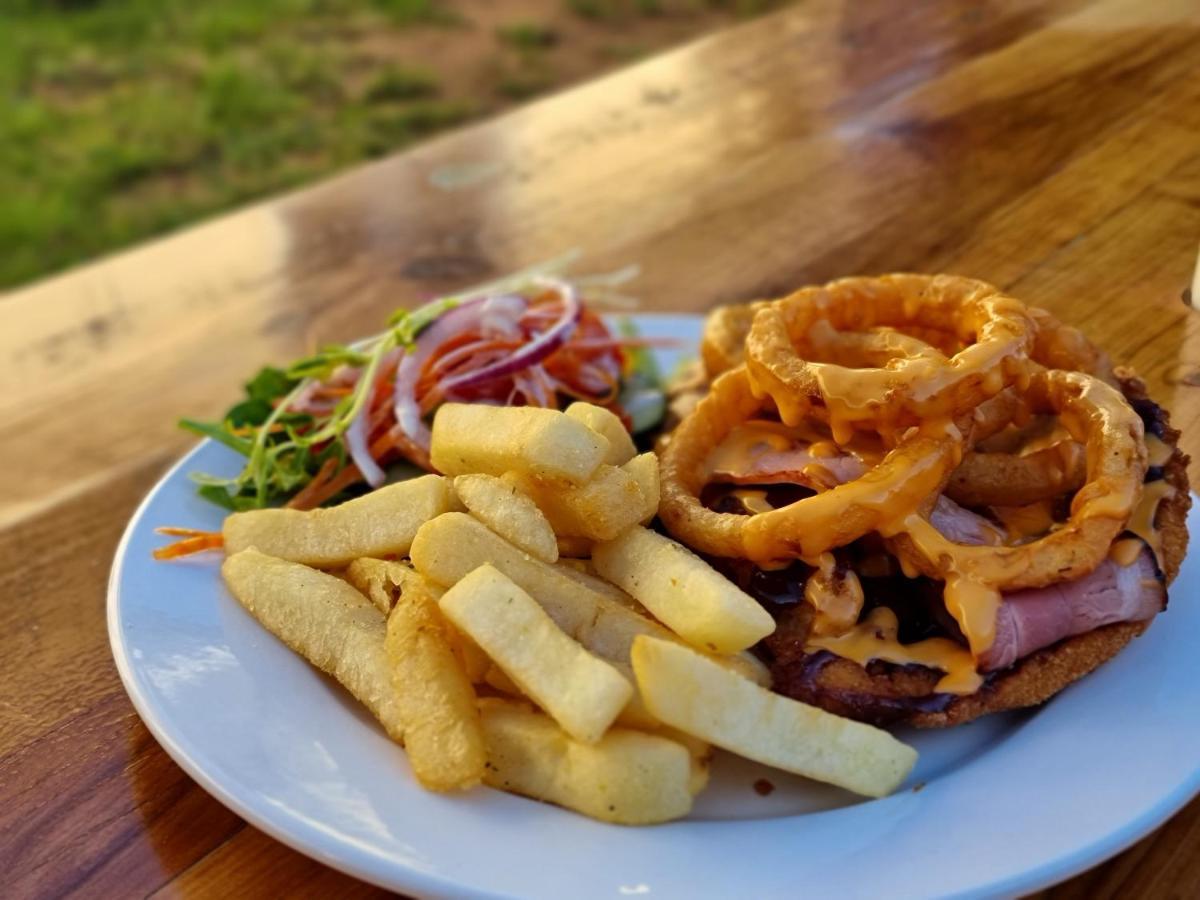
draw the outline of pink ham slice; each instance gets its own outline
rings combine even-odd
[[[1144,548],[1132,564],[1121,567],[1109,558],[1090,574],[1074,581],[1041,588],[1006,593],[998,610],[994,642],[979,661],[982,672],[1004,669],[1027,655],[1063,639],[1088,632],[1105,625],[1151,618],[1164,608],[1167,594],[1150,551]],[[866,472],[863,462],[848,454],[831,457],[815,457],[804,448],[781,451],[769,450],[752,458],[737,472],[716,472],[718,479],[738,483],[794,483],[812,486],[812,478],[804,473],[804,468],[816,464],[824,467],[838,483],[856,479]],[[951,541],[968,545],[998,545],[1004,534],[989,520],[941,496],[930,513],[930,522]]]
[[[1003,542],[1003,534],[991,521],[959,505],[943,495],[939,496],[929,518],[931,524],[942,534],[953,542],[966,545],[997,545]]]
[[[813,456],[806,447],[783,450],[765,450],[745,460],[735,470],[719,469],[713,472],[713,480],[722,482],[738,484],[777,484],[788,483],[817,488],[822,487],[805,469],[816,464],[829,472],[832,481],[839,484],[857,479],[867,472],[867,466],[856,457],[845,453],[834,456]]]
[[[1092,573],[1075,581],[1005,594],[997,616],[995,640],[979,661],[982,671],[992,671],[1005,668],[1027,655],[1065,638],[1085,633],[1109,624],[1150,619],[1165,607],[1166,591],[1150,551],[1145,547],[1133,563],[1122,567],[1108,558]]]

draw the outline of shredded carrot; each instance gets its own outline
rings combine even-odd
[[[312,497],[319,492],[321,488],[333,475],[338,463],[337,457],[329,457],[323,464],[306,486],[300,491],[285,505],[289,508],[304,510],[314,508],[320,502],[312,502]]]
[[[157,560],[168,560],[211,550],[217,550],[223,548],[223,536],[218,532],[198,532],[196,535],[153,550],[153,557]]]
[[[166,536],[191,537],[209,536],[218,532],[180,527],[156,527],[154,533]]]

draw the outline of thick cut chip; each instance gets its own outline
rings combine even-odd
[[[438,600],[443,592],[443,588],[427,580],[406,561],[391,561],[363,558],[351,563],[344,573],[347,580],[372,601],[385,615],[389,615],[404,592],[414,590],[423,592]],[[446,640],[472,683],[491,683],[489,675],[493,667],[489,658],[472,641],[447,622],[442,620]]]
[[[627,677],[632,677],[629,654],[634,637],[642,633],[670,640],[675,638],[666,628],[572,577],[556,566],[548,565],[526,554],[465,513],[448,513],[424,525],[413,544],[412,561],[418,571],[437,584],[451,586],[485,563],[495,567],[535,599],[562,630],[592,652],[611,663]],[[719,662],[762,684],[769,684],[769,675],[762,663],[748,654],[720,658]],[[653,724],[636,694],[619,721],[625,724]]]
[[[624,465],[623,469],[637,481],[643,499],[642,514],[638,522],[645,524],[651,521],[657,514],[661,496],[660,470],[657,455],[651,451],[637,456]]]
[[[386,616],[390,614],[400,594],[412,580],[422,578],[409,563],[401,561],[392,561],[370,558],[361,558],[353,561],[346,569],[344,573],[346,580],[362,593]]]
[[[647,618],[653,618],[642,604],[611,583],[592,573],[584,560],[560,560],[555,568],[590,591],[603,595]],[[573,565],[569,563],[580,563],[581,565]]]
[[[729,653],[746,649],[774,631],[774,619],[761,605],[684,546],[638,525],[613,541],[597,545],[593,552],[593,564],[599,574],[634,597],[658,619],[694,646],[713,652]]]
[[[487,757],[474,691],[446,636],[446,629],[434,595],[411,582],[398,598],[387,623],[385,647],[391,666],[391,677],[404,725],[404,741],[409,761],[419,782],[426,788],[439,791],[464,790],[481,782]]]
[[[615,727],[593,745],[576,741],[544,715],[515,704],[489,700],[481,704],[482,723],[488,750],[488,763],[483,780],[490,786],[559,805],[606,822],[631,825],[654,824],[686,816],[692,807],[693,763],[687,749],[666,738]]]
[[[482,565],[457,583],[442,596],[439,606],[445,616],[479,645],[528,697],[555,719],[573,738],[588,743],[598,741],[633,695],[633,684],[608,663],[596,657],[562,631],[537,602],[511,580],[490,565]]]
[[[580,401],[571,404],[565,411],[567,415],[583,423],[608,441],[608,451],[602,462],[615,466],[620,466],[632,459],[637,453],[632,437],[618,416],[609,410],[592,404]]]
[[[594,542],[586,538],[579,537],[558,535],[557,540],[559,559],[582,560],[590,557],[592,547]]]
[[[386,621],[383,615],[355,588],[339,578],[299,564],[269,556],[252,548],[229,556],[222,565],[222,575],[231,593],[264,627],[317,668],[335,678],[376,717],[395,741],[404,741],[404,719],[400,701],[393,685],[390,665],[385,648]]]
[[[501,475],[508,471],[518,471],[560,483],[581,484],[591,477],[608,451],[607,441],[581,422],[558,411],[533,407],[496,407],[483,405],[444,403],[437,411],[432,429],[431,462],[437,470],[447,475],[479,473]]]
[[[455,501],[449,480],[435,475],[428,475],[384,487],[334,507],[304,511],[289,509],[265,509],[234,513],[225,519],[223,533],[226,552],[231,555],[252,546],[271,556],[318,567],[340,567],[359,557],[405,556],[419,527],[427,521],[451,509]]]
[[[502,537],[539,559],[553,564],[558,558],[557,538],[545,516],[533,501],[513,485],[490,474],[459,475],[454,480],[454,488],[459,498],[470,513]]]
[[[632,661],[641,693],[652,714],[666,724],[746,758],[866,795],[880,797],[894,791],[910,773],[918,753],[878,728],[840,717],[763,689],[684,646],[642,635],[633,642]]]
[[[532,498],[545,515],[557,535],[609,541],[640,521],[648,504],[635,477],[623,467],[602,465],[588,483],[573,487],[550,484],[516,472],[509,472],[504,479]]]

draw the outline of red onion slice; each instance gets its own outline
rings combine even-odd
[[[367,400],[346,429],[345,434],[346,444],[351,458],[368,484],[373,488],[379,488],[387,478],[385,472],[375,461],[368,450],[367,427],[370,416],[370,395]]]
[[[482,306],[479,319],[480,331],[485,337],[514,336],[520,333],[519,323],[529,304],[524,298],[516,295],[499,295],[487,299]]]
[[[420,408],[415,395],[415,389],[425,362],[435,349],[458,332],[477,326],[482,306],[487,298],[480,297],[464,302],[442,314],[419,335],[414,349],[404,354],[397,365],[394,388],[394,409],[398,428],[406,436],[425,451],[430,447],[430,431],[423,421]]]
[[[582,314],[582,305],[575,290],[570,284],[555,279],[539,278],[536,283],[540,286],[554,290],[561,297],[563,308],[558,318],[550,327],[510,356],[483,367],[443,380],[440,385],[443,391],[469,387],[520,371],[540,362],[560,347],[574,331]]]

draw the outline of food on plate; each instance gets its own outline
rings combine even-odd
[[[597,743],[586,743],[573,739],[550,718],[517,704],[490,701],[481,706],[483,727],[490,755],[484,781],[491,786],[566,807],[603,821],[629,825],[656,824],[685,816],[692,809],[693,786],[699,782],[690,752],[681,744],[658,735],[618,727],[610,729]]]
[[[634,687],[616,668],[594,655],[562,631],[535,600],[491,565],[481,565],[446,591],[439,602],[443,614],[493,659],[518,688],[556,721],[574,739],[591,744],[600,739],[632,697]]]
[[[765,609],[701,559],[674,541],[640,526],[634,526],[614,540],[596,545],[592,560],[597,572],[640,602],[658,619],[690,643],[709,652],[734,653],[750,647],[775,630],[774,620]]]
[[[390,614],[401,592],[409,585],[422,578],[408,562],[368,558],[360,558],[351,562],[342,573],[345,579],[365,596],[386,616]]]
[[[405,746],[417,780],[433,790],[463,790],[481,782],[623,824],[663,822],[686,814],[707,783],[713,747],[869,796],[890,794],[909,778],[917,753],[875,725],[945,726],[1045,700],[1119,651],[1161,610],[1187,544],[1188,483],[1177,432],[1130,371],[1115,368],[1080,332],[982,282],[950,276],[895,275],[851,279],[713,312],[700,348],[704,366],[671,405],[679,421],[643,454],[630,433],[632,415],[615,399],[625,358],[645,353],[636,343],[572,331],[588,321],[568,283],[533,277],[516,294],[415,312],[354,357],[330,353],[319,379],[287,388],[336,407],[325,419],[299,421],[294,397],[265,401],[269,410],[244,434],[227,427],[215,438],[249,442],[247,473],[219,488],[234,509],[286,498],[300,508],[342,499],[328,509],[253,509],[230,514],[220,535],[178,528],[164,559],[224,546],[228,589],[269,631],[348,687]],[[609,394],[590,394],[562,381],[539,395],[562,349],[608,375]],[[385,434],[391,451],[439,472],[385,487],[372,445]],[[347,501],[356,478],[377,489]],[[479,330],[506,329],[513,346]]]
[[[500,475],[511,471],[569,485],[582,485],[590,479],[608,452],[608,440],[576,419],[558,413],[554,410],[531,407],[492,407],[481,405],[447,403],[440,407],[434,419],[431,458],[434,469],[449,475],[480,473]]]
[[[475,691],[449,637],[454,631],[442,618],[435,592],[424,588],[418,580],[408,580],[387,620],[384,646],[391,669],[391,678],[403,726],[403,740],[408,760],[418,781],[426,788],[437,791],[465,790],[482,782],[487,758],[487,750],[482,732]]]
[[[545,516],[530,498],[500,478],[484,474],[459,475],[454,480],[454,491],[469,513],[507,540],[536,558],[547,563],[556,563],[559,554],[557,536]]]
[[[881,729],[837,716],[780,695],[740,677],[685,646],[644,636],[635,639],[632,657],[639,690],[652,713],[665,724],[744,757],[870,796],[883,796],[895,790],[908,775],[917,759],[917,752]]]
[[[663,401],[658,372],[646,348],[663,342],[639,338],[626,320],[614,332],[590,305],[625,301],[615,290],[633,271],[568,279],[562,273],[572,260],[566,257],[410,310],[397,310],[381,333],[350,346],[327,346],[283,369],[264,367],[245,387],[245,396],[216,423],[184,419],[181,427],[221,443],[247,458],[241,472],[233,478],[194,472],[200,496],[231,510],[258,508],[285,501],[292,508],[309,509],[383,485],[393,464],[404,463],[430,470],[430,419],[445,402],[561,409],[578,401],[600,407],[634,431],[646,431],[661,419]],[[601,426],[593,417],[597,432],[615,435],[611,418]],[[616,456],[628,445],[627,437],[604,454]],[[192,541],[184,551],[203,549],[203,535]]]
[[[226,586],[239,603],[264,627],[318,669],[332,676],[371,712],[395,741],[404,740],[404,717],[401,702],[393,684],[392,669],[385,648],[387,620],[358,590],[339,578],[301,564],[276,558],[250,547],[226,558],[221,570]]]
[[[633,525],[653,517],[659,504],[659,488],[656,458],[652,452],[633,458],[621,466],[600,465],[588,482],[577,486],[565,487],[513,470],[504,476],[514,487],[531,497],[547,517],[557,534],[594,541],[612,539]]]
[[[332,567],[345,565],[360,557],[405,556],[420,525],[439,514],[455,507],[453,488],[448,479],[433,474],[390,485],[335,507],[302,511],[284,508],[255,510],[231,514],[226,519],[222,530],[226,552],[231,555],[252,546],[267,554],[314,566]]]
[[[1130,370],[1113,369],[1106,354],[1074,328],[981,282],[947,276],[897,275],[847,279],[715,313],[708,320],[702,349],[708,383],[688,385],[691,410],[662,442],[660,518],[670,533],[706,558],[774,614],[779,627],[760,644],[779,693],[866,722],[948,726],[991,712],[1039,704],[1113,656],[1160,612],[1187,545],[1186,516],[1191,497],[1178,433]]]
[[[558,566],[551,566],[530,557],[469,516],[459,513],[447,513],[431,521],[420,530],[412,549],[412,560],[418,571],[437,584],[450,587],[481,566],[491,565],[517,584],[538,602],[560,629],[589,650],[614,665],[624,673],[629,674],[629,653],[634,637],[643,634],[671,639],[671,632],[654,620],[640,615],[628,604],[613,600],[607,591],[593,590]],[[761,663],[749,655],[721,656],[723,664],[756,681],[765,680]]]
[[[613,466],[621,466],[638,454],[632,436],[620,418],[609,409],[585,402],[576,402],[567,407],[566,414],[576,419],[607,440],[608,446],[603,462]]]
[[[804,288],[756,311],[746,341],[746,365],[757,394],[771,396],[783,422],[793,426],[806,421],[814,405],[823,410],[835,440],[851,437],[850,427],[859,422],[903,426],[942,414],[947,408],[966,411],[1012,384],[1023,371],[1023,361],[1033,343],[1034,327],[1023,304],[982,282],[951,276],[899,275],[870,278],[846,278],[821,287]],[[806,348],[811,340],[820,345],[820,333],[835,334],[887,327],[906,338],[908,328],[948,332],[964,346],[949,359],[935,347],[918,340],[919,350],[903,347],[883,365],[815,361]],[[818,324],[828,326],[823,332],[813,331]]]

